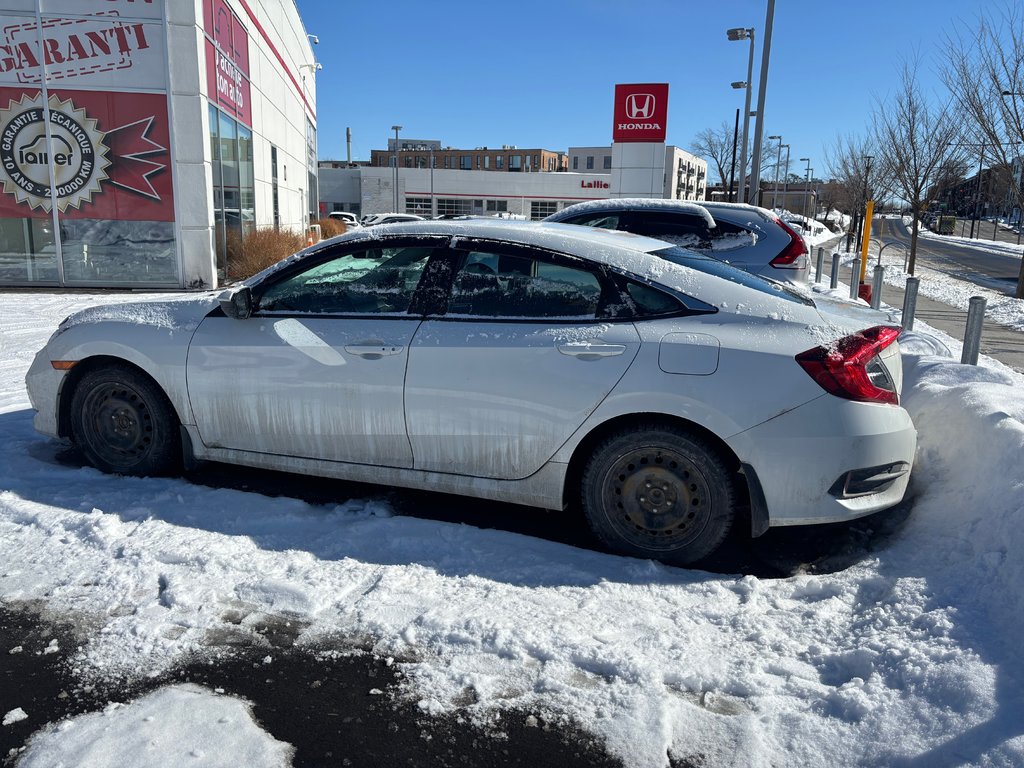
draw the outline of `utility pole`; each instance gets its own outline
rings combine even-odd
[[[740,110],[737,107],[734,128],[734,138],[732,152],[732,156],[728,194],[728,201],[733,202],[733,196],[735,175],[737,142],[738,135],[739,117]]]

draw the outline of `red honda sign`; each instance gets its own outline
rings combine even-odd
[[[669,86],[666,82],[653,84],[616,84],[615,89],[615,99],[612,141],[626,143],[632,142],[653,143],[664,142],[666,137],[668,92]]]

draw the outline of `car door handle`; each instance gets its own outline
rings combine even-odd
[[[383,357],[401,354],[406,347],[379,343],[360,343],[362,344],[346,345],[344,348],[346,353],[361,357],[370,360],[375,360]]]
[[[616,344],[609,344],[584,341],[566,344],[558,345],[557,349],[562,354],[586,360],[594,360],[623,354],[626,349],[626,345]]]

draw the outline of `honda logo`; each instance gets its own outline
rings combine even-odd
[[[634,120],[651,118],[654,113],[656,101],[654,95],[641,93],[632,93],[627,96],[626,105],[627,118]]]

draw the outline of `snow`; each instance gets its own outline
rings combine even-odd
[[[0,724],[6,726],[29,719],[27,713],[22,708],[18,707],[12,710],[11,710],[5,714]]]
[[[33,355],[67,313],[102,301],[97,295],[5,293],[0,314],[0,599],[41,601],[54,616],[81,618],[79,648],[61,650],[81,678],[135,679],[155,674],[209,651],[219,633],[250,632],[267,619],[292,624],[300,648],[344,648],[344,638],[359,638],[404,674],[404,696],[428,716],[452,712],[483,721],[502,708],[519,708],[553,720],[571,718],[598,737],[628,766],[665,766],[671,757],[704,765],[1024,765],[1024,672],[1017,641],[1024,629],[1024,529],[1019,522],[1024,503],[1024,377],[985,357],[979,367],[961,366],[945,354],[960,344],[923,323],[904,342],[904,403],[919,430],[919,449],[912,480],[913,509],[905,524],[844,570],[774,579],[680,569],[588,551],[508,532],[399,516],[375,493],[326,505],[194,485],[183,479],[122,478],[54,462],[55,444],[33,432],[23,378]],[[190,686],[176,686],[127,704],[47,727],[36,735],[18,767],[45,765],[219,764],[287,765],[288,750],[257,729],[243,703]]]
[[[286,768],[291,765],[292,747],[272,738],[256,724],[248,704],[238,699],[218,695],[196,685],[185,684],[162,688],[129,704],[112,703],[102,711],[68,719],[45,728],[34,735],[18,764],[20,768],[53,768],[57,766],[88,766],[92,768],[120,768],[145,765],[149,768],[179,768],[184,765],[200,768]]]

